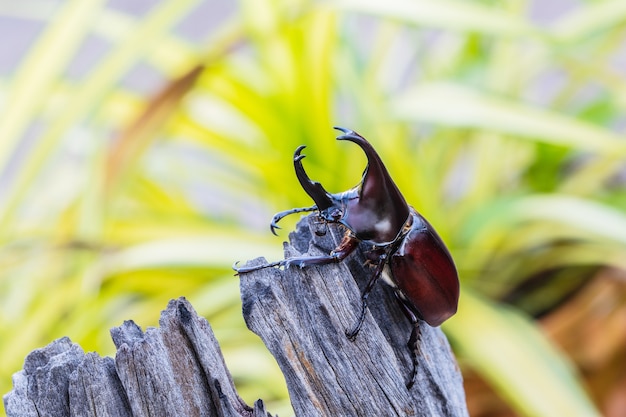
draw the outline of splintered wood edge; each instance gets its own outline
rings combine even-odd
[[[355,323],[361,307],[360,290],[370,275],[372,269],[365,267],[364,248],[351,255],[342,263],[302,268],[268,268],[241,275],[240,280],[244,319],[251,330],[259,335],[277,361],[285,377],[296,415],[316,416],[333,415],[430,415],[467,416],[462,377],[445,335],[440,330],[421,322],[421,339],[417,382],[410,391],[405,386],[410,370],[410,353],[406,345],[410,332],[410,325],[402,314],[390,289],[378,284],[368,299],[369,308],[361,331],[353,342],[347,339],[344,332]],[[286,257],[290,256],[327,254],[338,244],[343,234],[342,228],[330,225],[325,236],[315,236],[311,215],[303,218],[285,246]],[[256,258],[247,265],[262,265],[266,260]]]
[[[160,320],[161,328],[149,328],[144,332],[131,320],[110,331],[118,350],[115,358],[101,357],[95,353],[84,353],[83,349],[66,337],[57,340],[27,356],[23,370],[13,376],[14,389],[3,397],[7,417],[25,417],[45,415],[63,416],[78,415],[109,416],[192,415],[263,417],[271,416],[260,399],[250,408],[238,395],[216,339],[208,322],[199,316],[184,297],[170,301]]]
[[[433,328],[423,323],[417,382],[410,391],[404,386],[409,372],[410,355],[406,345],[411,328],[399,310],[392,292],[382,285],[376,285],[368,300],[368,308],[362,329],[354,341],[349,341],[344,332],[355,323],[361,308],[360,291],[372,271],[365,265],[365,248],[360,248],[342,263],[302,269],[294,268],[285,271],[271,268],[240,275],[240,283],[244,318],[249,328],[259,335],[276,359],[284,374],[293,408],[298,416],[358,415],[436,416],[465,417],[467,413],[461,375],[447,340],[439,328]],[[200,415],[261,417],[270,416],[261,400],[249,407],[239,396],[209,323],[198,315],[185,298],[171,300],[161,316],[160,327],[143,330],[130,320],[110,331],[117,350],[115,359],[87,352],[68,338],[62,338],[30,353],[25,360],[24,369],[13,375],[14,389],[3,397],[7,417],[90,415],[99,416]],[[285,244],[286,256],[304,254],[315,255],[330,252],[342,238],[343,230],[331,225],[324,236],[316,236],[307,216],[290,236],[293,245]],[[258,258],[252,263],[259,264],[266,261]]]

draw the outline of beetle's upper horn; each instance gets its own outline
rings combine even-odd
[[[368,160],[368,164],[363,174],[360,195],[360,201],[372,207],[386,208],[387,212],[394,215],[395,220],[403,224],[409,214],[408,205],[394,182],[376,151],[366,139],[354,131],[340,127],[334,127],[345,134],[337,137],[337,140],[347,140],[356,143],[362,148],[366,155]]]
[[[303,144],[296,149],[294,156],[294,165],[297,177],[302,187],[305,191],[314,201],[319,211],[323,210],[333,205],[330,196],[320,183],[310,179],[303,168],[301,161],[305,156],[300,154],[305,147]]]

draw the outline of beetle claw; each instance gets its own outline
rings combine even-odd
[[[354,329],[350,329],[352,330],[346,330],[345,333],[346,337],[352,342],[354,342],[358,333],[358,331],[354,331]]]
[[[241,262],[239,261],[235,261],[232,266],[232,268],[235,272],[235,276],[239,275],[239,271],[238,264]]]
[[[271,232],[276,236],[278,236],[276,232],[276,229],[281,229],[281,227],[277,225],[275,221],[272,221],[270,225]]]
[[[273,234],[277,236],[276,229],[281,229],[278,223],[281,219],[288,215],[304,212],[309,212],[317,210],[317,206],[310,206],[312,207],[296,208],[292,209],[283,211],[278,213],[274,215],[270,224],[270,229]]]

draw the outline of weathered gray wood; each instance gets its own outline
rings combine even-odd
[[[51,343],[44,348],[35,350],[27,356],[23,370],[13,376],[14,390],[6,396],[4,400],[7,416],[35,416],[48,417],[69,415],[69,398],[67,394],[71,375],[79,365],[84,355],[83,351],[78,345],[72,344],[68,338],[61,338]]]
[[[86,354],[81,363],[70,376],[69,394],[70,402],[70,415],[78,417],[98,416],[107,417],[124,417],[131,416],[128,399],[115,369],[115,361],[109,357],[101,357],[93,351]]]
[[[372,271],[364,265],[364,248],[359,248],[358,253],[350,255],[344,263],[286,270],[265,269],[242,275],[241,288],[244,316],[249,328],[260,336],[277,361],[286,378],[292,404],[297,416],[467,416],[462,378],[445,336],[440,329],[421,323],[421,341],[417,383],[408,391],[405,384],[410,374],[410,352],[406,345],[411,331],[410,324],[403,315],[391,290],[380,282],[368,299],[369,310],[361,331],[353,343],[345,335],[345,330],[353,326],[360,311],[360,287],[364,286]],[[299,223],[297,231],[289,236],[293,245],[285,245],[286,256],[327,254],[338,244],[343,234],[340,228],[331,226],[325,236],[316,236],[312,231],[319,228],[309,216]],[[265,263],[264,259],[256,259],[251,265]]]
[[[110,331],[117,350],[116,358],[102,358],[94,353],[85,354],[82,349],[67,338],[57,340],[27,356],[23,370],[13,376],[14,389],[3,398],[7,417],[118,416],[180,416],[269,417],[261,399],[250,408],[237,394],[231,376],[226,367],[219,346],[207,321],[199,317],[187,301],[182,298],[171,302],[161,316],[160,328],[148,328],[145,333],[131,320]]]
[[[405,383],[410,373],[410,353],[406,346],[411,328],[398,306],[391,290],[379,284],[369,297],[369,308],[361,331],[354,342],[347,339],[344,331],[354,325],[360,310],[360,289],[372,272],[364,264],[363,247],[343,263],[302,269],[292,268],[285,271],[271,268],[242,275],[240,279],[244,318],[250,329],[259,335],[278,362],[285,376],[296,416],[467,416],[461,376],[447,341],[440,329],[423,324],[418,379],[412,390],[406,390]],[[3,398],[8,417],[53,416],[238,416],[265,417],[269,415],[260,399],[250,408],[238,395],[208,321],[199,317],[187,301],[182,298],[171,301],[161,316],[160,328],[149,328],[144,332],[130,320],[110,331],[118,352],[115,358],[103,358],[94,353],[86,353],[65,337],[27,355],[23,370],[13,376],[14,389]],[[340,228],[330,226],[325,236],[314,236],[309,217],[301,221],[296,232],[290,235],[292,245],[285,245],[287,255],[329,253],[342,236]],[[258,258],[253,264],[265,262]]]

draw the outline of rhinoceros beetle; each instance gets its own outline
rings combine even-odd
[[[413,328],[407,344],[411,351],[413,368],[407,387],[413,386],[417,372],[417,355],[420,337],[419,318],[432,326],[438,326],[456,312],[459,294],[459,283],[456,269],[451,256],[445,245],[434,229],[413,207],[409,206],[390,176],[379,156],[369,142],[356,132],[339,127],[334,128],[344,133],[336,139],[354,142],[362,148],[368,160],[361,182],[350,190],[336,194],[329,194],[319,182],[312,181],[306,174],[301,162],[304,157],[301,153],[305,146],[297,147],[293,158],[296,175],[302,187],[316,204],[310,207],[292,209],[280,212],[273,217],[270,228],[275,235],[279,220],[290,214],[317,211],[321,223],[338,223],[345,226],[346,232],[341,242],[329,255],[295,257],[254,267],[238,267],[236,263],[233,268],[241,274],[269,267],[285,267],[296,266],[302,268],[312,265],[320,265],[342,261],[362,242],[369,246],[368,259],[374,266],[374,273],[368,281],[361,295],[361,311],[356,324],[345,333],[348,338],[354,340],[361,328],[365,315],[368,296],[377,280],[382,277],[385,282],[392,287],[403,312],[410,322]]]

